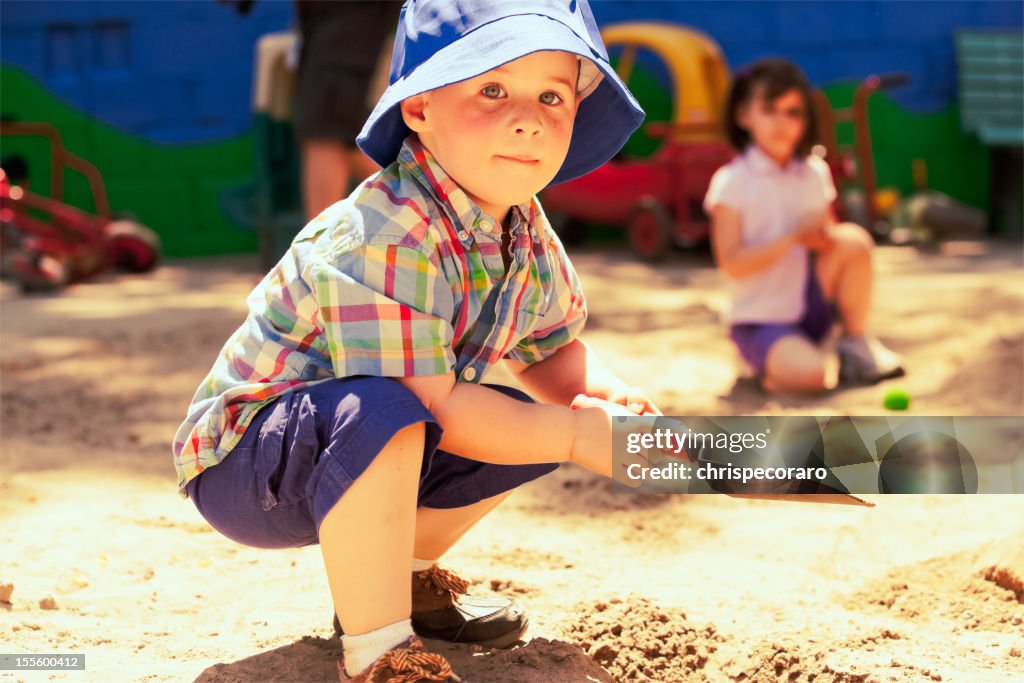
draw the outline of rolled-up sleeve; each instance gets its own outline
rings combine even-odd
[[[732,165],[727,165],[718,169],[713,175],[703,202],[704,211],[710,216],[716,206],[723,205],[735,210],[740,210],[742,207],[743,189],[735,169]]]
[[[394,377],[444,375],[456,366],[452,326],[453,298],[451,289],[437,265],[422,251],[414,247],[387,242],[370,244],[357,244],[310,261],[304,275],[317,304],[319,321],[327,341],[335,376],[369,375]]]
[[[532,330],[521,339],[504,357],[531,365],[547,358],[577,338],[584,328],[588,314],[587,305],[579,278],[571,262],[555,236],[549,240],[547,256],[551,269],[552,294],[548,300],[549,304],[537,320],[530,321]]]
[[[814,155],[808,156],[808,163],[814,171],[817,182],[815,189],[819,190],[826,204],[830,204],[837,198],[837,192],[831,171],[827,162],[823,159]]]

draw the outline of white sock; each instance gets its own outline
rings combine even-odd
[[[430,568],[436,564],[436,560],[424,560],[413,558],[412,570],[415,572],[422,571]]]
[[[342,642],[346,672],[351,676],[355,676],[370,667],[378,657],[413,634],[411,620],[408,618],[360,635],[351,636],[347,635],[342,635]]]

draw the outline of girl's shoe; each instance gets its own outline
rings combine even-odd
[[[457,682],[461,680],[452,670],[449,662],[440,654],[427,651],[420,640],[415,635],[385,652],[366,670],[353,676],[345,670],[344,656],[338,662],[339,680],[343,683],[425,683],[453,681]]]
[[[836,345],[840,360],[840,377],[843,382],[850,384],[874,384],[886,379],[903,376],[905,372],[899,355],[889,350],[878,338],[868,335],[853,337],[842,337]]]
[[[455,643],[476,644],[482,647],[507,648],[521,640],[530,623],[522,607],[514,601],[500,596],[487,597],[467,595],[468,582],[450,570],[435,565],[428,569],[412,573],[412,608],[411,619],[413,630],[418,636]],[[334,615],[334,632],[336,636],[342,635],[341,622]]]

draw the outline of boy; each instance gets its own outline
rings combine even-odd
[[[399,20],[389,86],[364,127],[357,144],[385,169],[306,225],[284,257],[247,298],[250,312],[197,392],[174,446],[180,486],[211,525],[237,541],[264,548],[320,544],[343,643],[340,680],[458,680],[442,655],[425,651],[416,635],[506,648],[522,637],[528,622],[520,606],[509,600],[465,595],[467,582],[436,565],[436,559],[515,488],[569,460],[610,477],[611,415],[660,412],[645,395],[608,372],[578,337],[587,314],[578,279],[534,196],[542,187],[587,173],[611,158],[642,121],[643,112],[611,69],[587,2],[424,2],[408,1]],[[517,390],[480,383],[488,368],[503,360],[543,404]]]

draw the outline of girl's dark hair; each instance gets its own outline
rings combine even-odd
[[[726,123],[729,142],[741,154],[751,142],[751,135],[738,124],[739,109],[751,102],[759,85],[763,90],[764,99],[770,102],[792,89],[798,90],[801,94],[806,112],[805,131],[794,151],[794,156],[801,159],[806,157],[818,140],[818,125],[815,101],[807,78],[799,67],[788,60],[774,57],[759,60],[737,71],[730,90],[726,108]]]

